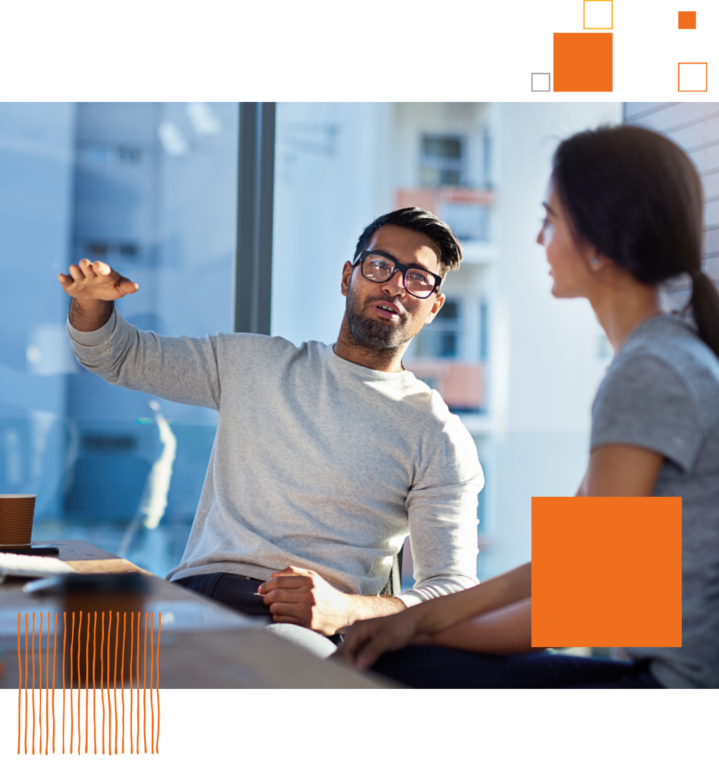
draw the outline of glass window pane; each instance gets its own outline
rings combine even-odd
[[[462,158],[462,141],[459,137],[424,136],[422,143],[424,155],[429,158],[438,158],[456,160]]]
[[[216,412],[153,399],[148,395],[111,386],[76,364],[64,331],[68,301],[55,276],[81,259],[102,260],[140,285],[140,291],[119,301],[116,307],[127,320],[143,329],[170,335],[200,335],[232,330],[232,280],[235,246],[238,108],[236,104],[135,103],[0,104],[0,243],[6,280],[22,289],[6,292],[0,306],[0,486],[4,492],[38,493],[34,539],[81,538],[128,558],[162,576],[180,560],[200,494],[217,422]]]

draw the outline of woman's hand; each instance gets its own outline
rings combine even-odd
[[[411,642],[418,635],[418,612],[411,608],[390,616],[359,621],[352,625],[339,649],[333,656],[360,670],[365,670],[371,667],[384,652],[401,649]]]

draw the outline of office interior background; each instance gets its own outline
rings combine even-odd
[[[160,334],[197,336],[237,330],[269,331],[299,344],[306,339],[336,340],[345,302],[340,293],[340,273],[366,223],[390,209],[414,204],[430,209],[450,224],[465,248],[462,268],[445,279],[446,303],[436,321],[412,342],[404,364],[441,393],[473,435],[487,480],[478,503],[479,578],[495,575],[530,558],[531,497],[574,495],[587,463],[591,401],[613,353],[587,302],[554,300],[543,250],[535,243],[553,150],[561,139],[581,129],[626,121],[661,130],[691,153],[705,184],[705,257],[710,276],[719,279],[719,103],[281,103],[274,105],[216,103],[0,104],[0,249],[4,278],[0,309],[0,493],[37,493],[34,539],[83,538],[164,577],[182,555],[201,490],[217,422],[216,413],[108,385],[76,364],[64,331],[68,302],[56,275],[83,257],[105,261],[140,285],[139,292],[118,302],[118,310],[133,324]],[[686,281],[667,286],[667,305],[679,307],[687,297]],[[412,584],[411,552],[406,546],[403,584]]]

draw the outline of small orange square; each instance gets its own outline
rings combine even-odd
[[[678,11],[678,29],[696,29],[696,11]]]
[[[532,498],[532,645],[538,647],[682,647],[682,563],[681,498],[661,498],[561,497],[563,498]]]
[[[708,62],[678,62],[678,91],[683,92],[707,92],[708,88]]]

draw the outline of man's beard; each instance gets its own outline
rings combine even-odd
[[[413,335],[408,335],[405,325],[407,321],[401,317],[399,325],[375,319],[368,315],[367,308],[371,302],[377,301],[377,298],[367,301],[364,314],[361,310],[356,292],[349,291],[346,304],[346,315],[348,327],[355,342],[359,345],[378,350],[395,350],[411,340]]]

